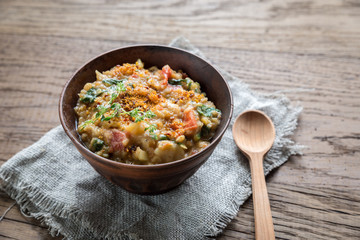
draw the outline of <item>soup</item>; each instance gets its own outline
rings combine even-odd
[[[75,111],[78,117],[78,132],[84,144],[92,151],[101,156],[112,160],[130,164],[139,164],[144,165],[166,163],[187,157],[200,151],[210,144],[211,139],[220,123],[221,117],[221,111],[207,98],[205,93],[201,91],[200,85],[180,70],[176,71],[165,65],[160,69],[155,66],[145,70],[143,63],[140,59],[133,64],[127,63],[115,66],[109,70],[101,73],[96,70],[96,81],[86,84],[79,94],[79,99]]]

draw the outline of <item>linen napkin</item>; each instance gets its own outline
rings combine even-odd
[[[177,188],[164,194],[152,196],[144,196],[130,193],[111,183],[97,173],[78,152],[64,132],[60,125],[47,133],[37,142],[18,153],[0,167],[1,186],[20,206],[21,211],[25,214],[40,220],[48,226],[52,236],[60,234],[69,239],[188,239],[205,239],[219,234],[236,215],[240,207],[251,194],[251,178],[248,162],[237,148],[233,140],[231,130],[235,117],[246,109],[258,109],[263,111],[273,120],[276,130],[276,138],[273,147],[268,154],[264,163],[265,174],[284,163],[293,154],[299,154],[302,148],[290,139],[297,125],[297,119],[302,107],[292,107],[286,97],[273,95],[261,95],[253,92],[246,84],[224,71],[220,70],[232,89],[234,100],[234,116],[230,126],[210,158],[194,175]],[[206,57],[185,38],[179,37],[169,45],[188,50],[204,58]]]

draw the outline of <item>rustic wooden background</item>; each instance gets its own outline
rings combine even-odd
[[[144,43],[167,44],[178,35],[186,36],[215,63],[247,83],[255,90],[263,93],[282,92],[288,96],[294,104],[298,102],[304,107],[295,136],[295,141],[308,146],[303,156],[291,157],[289,161],[270,175],[267,180],[277,239],[360,239],[360,29],[360,2],[355,0],[303,1],[264,0],[190,1],[173,0],[165,1],[117,1],[113,0],[91,1],[34,1],[0,0],[0,166],[17,152],[33,143],[49,130],[59,124],[57,109],[59,94],[65,82],[79,66],[91,58],[107,50],[131,44]],[[0,223],[0,239],[52,239],[46,228],[34,219],[24,217],[16,204]],[[240,208],[237,216],[217,239],[254,239],[254,223],[251,198]],[[14,203],[4,192],[0,192],[0,216]]]

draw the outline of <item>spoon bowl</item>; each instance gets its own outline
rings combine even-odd
[[[244,112],[237,117],[233,126],[233,135],[235,142],[239,148],[249,160],[251,172],[254,209],[255,221],[255,239],[275,239],[275,235],[271,213],[270,205],[267,192],[263,166],[263,160],[264,156],[271,148],[275,139],[275,128],[270,118],[260,111],[254,110]]]
[[[238,116],[238,117],[235,121],[233,128],[233,133],[234,139],[237,145],[243,152],[250,153],[264,153],[268,152],[273,144],[275,137],[275,129],[273,124],[269,117],[263,113],[255,110],[250,110],[252,111],[247,111]]]

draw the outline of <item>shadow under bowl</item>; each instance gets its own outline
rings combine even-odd
[[[79,69],[75,73],[65,85],[60,97],[59,108],[59,114],[61,123],[66,133],[79,151],[97,172],[113,183],[120,186],[130,192],[141,194],[157,194],[162,193],[174,188],[179,185],[195,173],[198,169],[209,157],[221,139],[230,122],[233,110],[233,99],[228,85],[219,72],[209,63],[196,55],[180,49],[166,46],[156,45],[137,45],[117,49],[107,52],[89,61]],[[174,70],[183,70],[190,78],[200,83],[202,91],[206,93],[209,100],[213,102],[222,113],[222,117],[221,122],[209,146],[197,153],[189,157],[172,162],[154,165],[135,165],[122,163],[110,160],[97,155],[89,150],[82,142],[77,132],[77,117],[74,109],[78,100],[78,94],[86,83],[96,81],[95,70],[102,72],[108,70],[113,67],[125,63],[134,63],[137,59],[141,59],[145,64],[145,69],[154,66],[162,67],[167,64]]]

